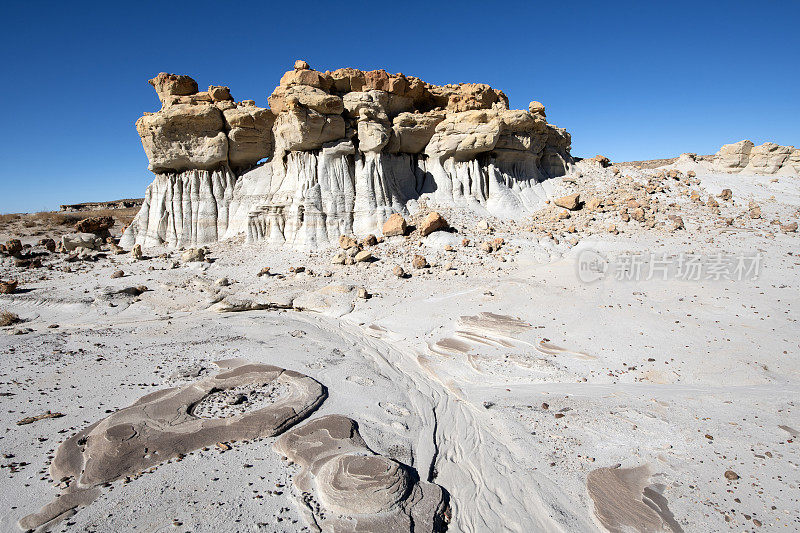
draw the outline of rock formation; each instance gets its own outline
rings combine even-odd
[[[327,415],[313,420],[282,435],[274,444],[275,450],[302,468],[293,480],[297,493],[297,500],[308,521],[315,529],[330,532],[348,532],[363,531],[378,532],[407,531],[432,532],[446,530],[447,495],[439,485],[419,480],[418,475],[410,468],[371,450],[361,436],[355,421],[340,415]]]
[[[467,83],[435,86],[408,75],[345,68],[323,73],[313,70],[300,60],[286,73],[268,99],[270,109],[256,107],[253,101],[234,102],[227,87],[212,86],[201,93],[192,78],[163,73],[150,80],[163,106],[157,113],[147,113],[135,123],[156,178],[147,191],[142,209],[123,237],[122,244],[193,246],[243,234],[249,242],[263,241],[313,247],[334,242],[341,234],[379,234],[384,222],[394,213],[408,215],[422,198],[434,204],[457,205],[501,216],[519,216],[544,205],[546,194],[538,183],[549,177],[565,174],[572,164],[569,133],[547,123],[543,104],[533,101],[527,110],[509,110],[506,94],[485,84]]]
[[[723,145],[714,156],[713,167],[716,171],[767,174],[791,174],[800,173],[800,149],[790,146],[782,146],[770,141],[756,147],[750,140],[743,140],[736,143]]]

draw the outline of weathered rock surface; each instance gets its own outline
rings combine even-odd
[[[22,518],[19,524],[23,530],[35,529],[76,509],[89,504],[100,495],[99,487],[125,476],[136,474],[177,456],[220,442],[275,436],[307,417],[325,400],[328,391],[319,383],[306,375],[269,365],[251,363],[241,360],[229,360],[216,363],[222,369],[217,375],[188,385],[154,392],[143,397],[134,403],[87,427],[65,441],[59,447],[50,466],[50,476],[57,481],[68,481],[68,486],[61,495],[38,512]],[[246,385],[265,386],[278,384],[289,389],[287,393],[262,408],[235,413],[222,412],[220,417],[200,416],[199,407],[203,401],[214,403],[214,393]]]
[[[723,145],[714,157],[713,162],[713,168],[718,171],[763,174],[791,174],[800,173],[800,149],[790,146],[782,146],[770,141],[756,147],[750,140],[743,140],[736,143]]]
[[[547,123],[542,103],[532,102],[528,110],[509,110],[507,96],[487,85],[471,83],[434,86],[412,76],[347,68],[325,73],[312,70],[305,61],[299,61],[283,77],[268,99],[271,109],[258,108],[252,101],[234,102],[227,87],[213,86],[201,93],[192,78],[161,73],[153,81],[163,108],[140,118],[136,125],[152,170],[157,174],[135,223],[126,230],[123,244],[194,246],[244,234],[247,240],[310,247],[329,245],[343,234],[377,234],[392,214],[411,215],[421,200],[435,204],[460,206],[505,217],[522,216],[544,205],[547,195],[539,182],[569,172],[572,166],[569,134]]]
[[[282,435],[273,445],[276,451],[300,466],[301,470],[294,478],[297,500],[309,523],[319,526],[323,531],[339,532],[352,531],[412,531],[431,532],[444,530],[448,498],[444,490],[436,484],[421,481],[410,467],[376,453],[370,449],[360,434],[356,422],[341,415],[327,415],[313,420]]]
[[[84,248],[90,250],[98,250],[102,244],[102,239],[93,233],[75,233],[62,236],[62,245],[65,250],[69,252],[80,248]]]

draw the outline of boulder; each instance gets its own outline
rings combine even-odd
[[[598,154],[593,158],[591,160],[601,167],[604,168],[608,167],[611,163],[610,159],[607,157],[603,155]]]
[[[416,154],[422,152],[433,136],[437,125],[445,119],[445,114],[441,112],[419,113],[403,112],[394,118],[392,124],[391,137],[386,147],[386,152],[395,153],[399,152]]]
[[[23,248],[21,241],[18,239],[11,239],[6,242],[5,246],[5,250],[7,254],[14,256],[20,254]]]
[[[359,121],[357,125],[359,144],[359,150],[364,153],[369,152],[380,152],[389,141],[390,132],[389,128],[380,122],[366,121]]]
[[[372,260],[373,258],[372,253],[366,250],[362,250],[356,254],[354,258],[355,262],[367,262]]]
[[[304,151],[320,149],[324,143],[343,138],[345,134],[345,124],[341,115],[325,115],[301,106],[297,106],[277,116],[273,129],[277,153],[282,153],[290,151]]]
[[[419,230],[422,236],[426,236],[436,231],[446,229],[449,227],[447,221],[437,212],[430,212],[420,224]]]
[[[388,114],[389,104],[389,96],[385,91],[370,90],[368,91],[352,92],[345,94],[342,98],[343,105],[346,117],[352,120],[372,120],[382,122],[388,124],[390,119]]]
[[[267,158],[273,150],[273,144],[272,129],[275,119],[273,112],[268,109],[260,108],[253,105],[241,105],[228,109],[223,112],[228,138],[228,159],[233,168],[244,168],[252,166],[262,159]]]
[[[529,113],[537,115],[544,117],[546,116],[545,111],[545,106],[541,102],[535,101],[531,101],[528,108]]]
[[[341,235],[338,240],[340,248],[344,250],[357,247],[358,246],[357,241],[353,238],[349,236],[345,235]]]
[[[157,113],[145,115],[135,122],[146,154],[150,162],[150,169],[154,172],[177,172],[193,169],[212,169],[226,163],[228,159],[228,141],[224,128],[223,113],[213,105],[199,105],[179,104],[164,108]]]
[[[193,95],[198,92],[198,85],[196,81],[190,77],[185,75],[178,75],[161,72],[149,81],[156,91],[161,101],[164,102],[166,96],[184,96]]]
[[[387,219],[382,228],[382,233],[385,237],[398,236],[402,236],[406,234],[408,226],[403,216],[398,213],[394,213]]]
[[[580,193],[575,193],[569,195],[558,198],[554,200],[554,204],[565,209],[572,210],[578,210],[581,204],[580,201]]]
[[[333,81],[333,89],[340,93],[359,92],[363,90],[365,82],[365,76],[363,72],[357,69],[349,68],[341,68],[329,73]]]
[[[299,85],[303,85],[321,89],[326,92],[330,90],[333,84],[333,80],[330,75],[316,71],[312,69],[294,69],[285,73],[280,81],[280,85],[287,87]]]
[[[434,133],[425,149],[427,155],[441,159],[450,158],[457,160],[466,160],[474,157],[481,153],[491,151],[497,143],[500,135],[500,122],[496,113],[482,110],[448,114],[445,119],[436,126]]]
[[[65,251],[70,252],[81,248],[89,250],[99,250],[102,245],[103,240],[95,234],[83,232],[83,233],[66,234],[62,236],[61,244]]]
[[[56,248],[56,243],[53,239],[49,238],[42,238],[44,239],[40,239],[39,244],[40,246],[44,246],[50,253],[55,252]]]
[[[298,104],[323,114],[341,114],[344,109],[342,98],[329,94],[321,89],[304,85],[297,85],[293,86],[278,86],[268,99],[271,111],[276,114],[287,111]]]
[[[181,261],[185,263],[192,262],[201,262],[205,260],[206,252],[204,248],[190,248],[182,253],[181,257]]]
[[[225,86],[213,86],[209,86],[209,87],[207,92],[213,102],[233,101],[233,97],[231,95],[229,87]]]
[[[447,111],[455,113],[474,110],[484,110],[496,108],[508,109],[508,99],[504,93],[485,84],[475,83],[460,83],[440,87],[432,86],[428,88],[438,106],[445,107]]]
[[[78,222],[75,226],[76,231],[80,233],[84,233],[105,234],[113,227],[115,222],[113,217],[109,216],[101,216],[99,217],[92,217],[86,218]]]
[[[16,290],[18,285],[18,281],[14,280],[6,281],[0,280],[0,294],[13,294]]]

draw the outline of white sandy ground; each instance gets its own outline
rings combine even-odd
[[[652,480],[682,531],[800,530],[800,359],[800,236],[780,233],[769,219],[798,220],[800,178],[703,174],[699,190],[704,194],[732,188],[738,212],[753,198],[761,204],[765,221],[747,226],[720,226],[687,209],[683,216],[688,230],[674,233],[640,231],[635,224],[615,222],[623,233],[587,235],[573,248],[495,221],[498,235],[519,251],[503,262],[456,247],[455,254],[441,250],[454,237],[436,233],[418,248],[437,266],[401,280],[389,274],[396,258],[346,267],[328,264],[332,251],[309,252],[278,250],[232,242],[210,246],[215,262],[170,268],[177,255],[133,262],[128,256],[110,256],[95,263],[56,263],[53,270],[20,272],[7,264],[0,266],[0,278],[21,277],[28,292],[0,296],[0,307],[21,315],[27,335],[0,335],[0,390],[2,397],[1,463],[28,463],[1,470],[0,531],[15,531],[17,520],[47,503],[58,493],[45,471],[56,447],[66,437],[149,392],[195,379],[175,377],[176,372],[200,365],[212,373],[213,361],[234,356],[307,373],[328,387],[329,397],[313,416],[338,413],[359,421],[362,435],[373,450],[407,464],[451,493],[452,531],[602,531],[586,487],[587,474],[598,467],[649,465]],[[198,451],[135,479],[113,483],[99,499],[56,527],[60,531],[308,531],[289,494],[293,470],[271,449],[272,439],[234,444],[230,451]],[[610,277],[591,285],[578,281],[575,258],[586,248],[613,255],[627,251],[712,254],[764,253],[763,270],[756,281],[617,281]],[[272,301],[339,282],[366,287],[372,298],[338,297],[328,312],[256,311],[223,314],[212,311],[213,281],[224,276],[234,282],[221,293]],[[504,332],[459,319],[485,312],[517,317],[531,326]],[[140,297],[97,298],[106,287],[148,286]],[[470,238],[478,236],[474,217],[447,212],[451,223]],[[17,427],[16,420],[50,410],[66,416]],[[312,269],[317,275],[287,273],[294,264]],[[286,276],[256,277],[263,265]],[[377,257],[392,255],[386,244],[376,248]],[[724,478],[727,469],[739,474],[736,482]],[[109,278],[117,268],[126,271],[122,279]],[[450,260],[457,270],[441,269]],[[402,264],[411,271],[409,253]]]

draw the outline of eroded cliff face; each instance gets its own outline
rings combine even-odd
[[[151,81],[163,105],[157,113],[147,113],[135,123],[156,180],[149,186],[142,210],[123,236],[123,244],[194,246],[244,234],[250,242],[288,243],[307,247],[325,246],[343,234],[379,234],[383,222],[393,213],[409,214],[421,199],[434,204],[454,205],[507,217],[522,216],[542,206],[547,197],[539,182],[568,172],[572,164],[569,133],[546,122],[544,105],[532,101],[528,110],[509,110],[506,94],[487,85],[470,83],[436,86],[411,76],[347,68],[322,73],[299,60],[268,98],[270,109],[258,108],[253,101],[234,102],[227,87],[213,86],[201,93],[192,78],[162,73]]]

